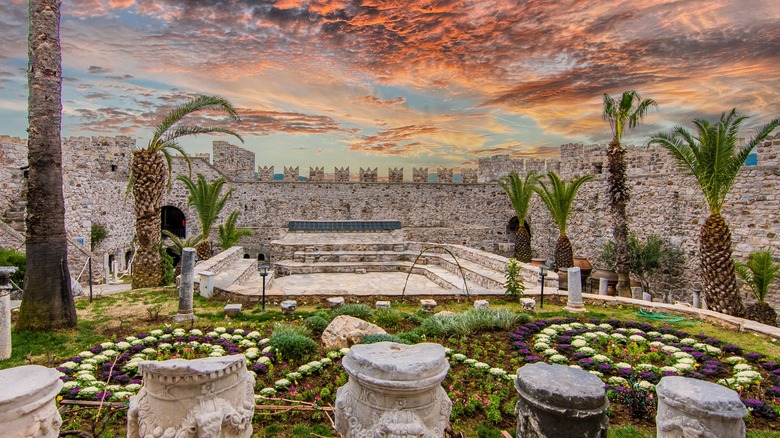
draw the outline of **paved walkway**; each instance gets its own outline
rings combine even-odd
[[[289,296],[304,295],[348,295],[358,296],[381,295],[401,295],[408,274],[399,272],[370,272],[365,274],[335,273],[299,274],[276,278],[273,281],[272,287],[267,291],[268,295],[285,295]],[[412,295],[453,295],[452,291],[443,288],[422,275],[412,274],[409,279],[405,294]]]

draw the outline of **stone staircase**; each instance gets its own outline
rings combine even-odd
[[[25,231],[25,218],[27,202],[26,200],[20,199],[13,203],[12,203],[2,216],[2,221],[9,225],[14,230],[23,234]]]
[[[220,292],[241,293],[251,289],[255,289],[258,282],[262,285],[262,278],[257,269],[257,260],[243,258],[244,251],[242,246],[234,246],[204,261],[197,263],[195,267],[195,283],[198,288],[203,287],[202,282],[204,278],[200,273],[205,271],[210,272],[213,283],[214,292]],[[269,287],[273,279],[273,273],[266,278],[266,287]]]

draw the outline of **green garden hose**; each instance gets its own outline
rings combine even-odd
[[[675,315],[665,313],[661,312],[656,312],[648,311],[644,309],[641,309],[637,312],[633,312],[634,315],[658,321],[673,323],[680,323],[685,321],[685,318]],[[692,324],[699,323],[701,322],[697,322],[690,321],[687,323]]]

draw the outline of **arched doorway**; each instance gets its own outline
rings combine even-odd
[[[506,228],[506,232],[508,243],[516,243],[516,235],[520,226],[519,219],[515,216],[508,221]],[[523,226],[527,232],[530,239],[531,236],[531,229],[530,225],[527,221],[523,221]]]
[[[184,213],[176,207],[172,206],[163,206],[161,212],[161,230],[167,230],[181,239],[186,237],[186,219]]]

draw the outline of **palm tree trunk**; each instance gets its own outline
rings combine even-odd
[[[730,230],[723,217],[719,214],[711,214],[706,220],[702,227],[700,236],[701,270],[704,282],[703,292],[710,309],[737,317],[743,317],[745,312],[737,284],[731,246],[732,240]]]
[[[132,289],[161,286],[162,281],[162,261],[159,252],[159,247],[161,239],[161,207],[166,175],[165,161],[160,153],[143,149],[133,151],[132,163],[134,208],[136,219],[136,252],[133,265],[132,284]]]
[[[70,277],[67,261],[67,238],[65,230],[65,211],[62,184],[61,119],[61,49],[59,40],[60,0],[29,0],[29,120],[28,153],[29,169],[26,222],[26,271],[24,283],[24,297],[16,326],[17,330],[37,330],[76,326],[77,317],[71,292]]]
[[[619,296],[631,297],[630,287],[628,233],[628,223],[626,208],[630,195],[626,182],[625,150],[616,138],[610,142],[608,150],[608,186],[610,205],[613,217],[613,237],[615,242],[616,260],[616,269],[618,276],[617,292]]]
[[[562,233],[559,237],[556,243],[555,254],[555,264],[558,269],[566,269],[573,266],[573,249],[570,241],[566,234]]]
[[[531,237],[524,225],[525,224],[520,224],[515,237],[515,246],[514,255],[517,260],[524,263],[530,263],[532,254],[531,251]]]
[[[211,246],[210,241],[206,240],[202,240],[196,247],[196,252],[198,259],[202,261],[211,258],[212,254]],[[208,239],[207,237],[204,239]]]

